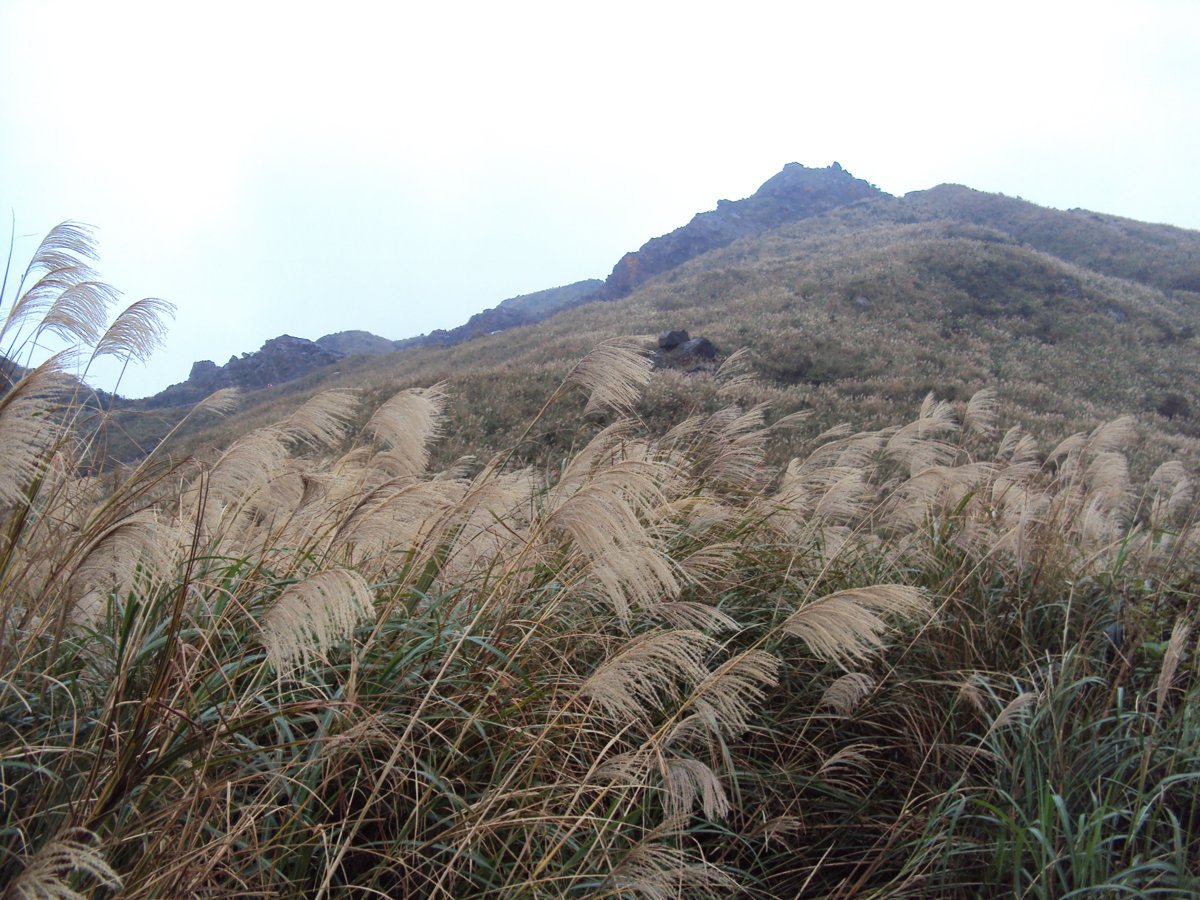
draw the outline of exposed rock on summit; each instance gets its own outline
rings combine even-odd
[[[727,245],[740,238],[758,234],[790,222],[815,216],[858,201],[887,195],[864,180],[855,178],[835,162],[829,168],[813,169],[791,162],[747,198],[736,201],[720,200],[715,210],[697,214],[687,225],[649,241],[638,250],[627,254],[619,261],[607,279],[598,299],[612,300],[625,296],[646,280],[676,267],[701,254]]]
[[[388,339],[364,330],[349,330],[323,336],[317,339],[315,343],[325,350],[346,355],[367,354],[372,355],[392,352],[396,349],[394,342]]]

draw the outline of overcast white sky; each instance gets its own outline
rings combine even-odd
[[[724,199],[745,197],[790,160],[821,167],[833,161],[895,195],[951,181],[1060,208],[1077,207],[1200,229],[1200,1],[966,3],[879,2],[599,3],[167,3],[0,1],[0,218],[16,215],[17,259],[22,266],[45,230],[68,217],[98,226],[103,274],[131,300],[152,294],[179,305],[167,347],[150,366],[127,373],[120,392],[138,397],[185,378],[194,359],[224,361],[284,332],[309,338],[356,327],[397,339],[453,325],[507,297],[606,274],[622,254]]]

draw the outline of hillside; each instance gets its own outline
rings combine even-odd
[[[1164,896],[1200,896],[1200,653],[1200,516],[1196,488],[1197,295],[1155,281],[1188,274],[1188,232],[1172,233],[1175,271],[1124,279],[1085,265],[1088,218],[1069,241],[1048,226],[1019,238],[994,224],[880,195],[830,208],[692,255],[609,302],[566,303],[542,321],[450,344],[371,354],[378,341],[343,332],[331,347],[286,334],[221,366],[198,362],[191,381],[228,379],[248,387],[240,412],[213,426],[237,392],[219,391],[191,408],[181,430],[130,465],[107,465],[121,427],[169,425],[189,407],[102,410],[50,361],[31,370],[0,364],[0,758],[4,775],[0,889],[5,897],[303,896],[609,898],[963,897]],[[70,325],[78,358],[140,359],[157,343],[162,301],[142,300],[111,316],[84,260],[96,257],[90,234],[68,222],[49,233],[30,263],[35,288],[1,302],[0,337]],[[1133,248],[1109,261],[1124,272],[1159,230],[1132,224]],[[950,201],[1036,213],[952,188]]]
[[[741,388],[747,401],[768,401],[781,412],[812,408],[822,423],[877,427],[931,392],[947,399],[964,399],[980,388],[996,389],[1008,416],[1049,439],[1125,412],[1137,415],[1144,433],[1155,437],[1154,453],[1195,456],[1200,423],[1191,407],[1200,390],[1200,294],[1178,286],[1200,283],[1200,233],[1077,211],[1062,212],[950,185],[893,199],[838,169],[812,170],[789,166],[750,200],[726,204],[619,261],[604,288],[611,293],[635,269],[637,286],[620,299],[580,303],[579,296],[545,321],[488,335],[479,327],[467,344],[410,344],[401,353],[338,361],[336,376],[329,368],[248,398],[245,410],[212,436],[219,438],[285,409],[321,386],[353,386],[382,391],[389,385],[446,381],[461,402],[443,452],[447,457],[511,440],[513,424],[531,415],[546,384],[600,341],[619,334],[656,334],[677,327],[708,338],[725,354],[747,347],[757,386]],[[665,372],[658,376],[642,416],[668,422],[689,408],[717,403],[708,376]],[[714,238],[714,221],[742,222],[746,236]],[[848,189],[835,197],[812,188],[828,179]],[[143,420],[129,426],[142,445],[154,438]],[[785,213],[792,217],[782,225],[758,230]],[[790,205],[782,199],[790,185],[796,192]],[[706,239],[723,244],[705,251]]]

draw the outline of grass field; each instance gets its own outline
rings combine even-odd
[[[912,399],[907,417],[873,427],[829,427],[825,407],[768,410],[757,400],[781,395],[742,354],[702,377],[652,372],[639,342],[604,339],[569,365],[530,367],[521,402],[493,410],[498,424],[475,457],[462,457],[460,398],[443,384],[318,391],[299,405],[275,398],[277,418],[226,436],[222,450],[187,456],[170,439],[130,466],[100,468],[107,430],[89,405],[65,401],[57,361],[31,369],[0,398],[0,793],[0,877],[11,897],[134,896],[694,897],[1194,895],[1200,887],[1200,682],[1194,634],[1199,585],[1194,474],[1178,459],[1129,466],[1136,420],[1119,417],[1052,440],[999,424],[1002,408],[991,389]],[[152,310],[84,329],[84,310],[63,301],[90,246],[75,233],[54,232],[31,266],[47,302],[9,304],[3,340],[66,320],[84,352],[148,353],[157,332]],[[232,399],[220,393],[190,414],[209,423]]]

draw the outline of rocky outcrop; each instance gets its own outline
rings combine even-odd
[[[193,364],[187,381],[173,385],[156,395],[140,403],[149,408],[175,406],[195,403],[219,389],[233,387],[250,390],[262,388],[294,379],[342,359],[345,354],[322,347],[316,342],[287,335],[267,340],[258,351],[231,357],[223,367],[210,360],[202,360]]]
[[[691,338],[687,330],[681,329],[671,329],[660,334],[657,343],[657,349],[650,357],[655,368],[681,368],[693,371],[709,369],[720,355],[719,349],[708,339],[704,337]]]
[[[672,269],[703,253],[725,246],[740,238],[758,234],[790,222],[819,215],[837,207],[863,200],[887,195],[864,180],[855,178],[835,162],[829,168],[813,169],[792,162],[761,186],[751,197],[736,201],[719,200],[716,210],[697,214],[687,225],[649,241],[638,250],[627,254],[617,263],[600,293],[600,299],[612,300],[625,296],[647,279]]]
[[[323,349],[348,356],[361,354],[373,355],[393,352],[396,348],[394,342],[388,339],[363,330],[349,330],[323,336],[317,339],[315,343]]]

